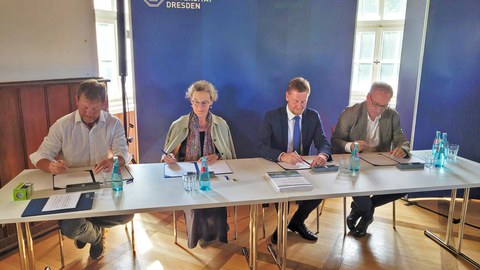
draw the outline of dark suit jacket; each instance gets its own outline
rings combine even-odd
[[[288,121],[286,107],[285,105],[279,108],[268,112],[265,117],[259,131],[260,142],[257,146],[257,152],[259,156],[269,160],[276,161],[280,154],[287,151],[288,143]],[[306,108],[302,115],[302,122],[301,126],[302,132],[302,139],[303,151],[299,155],[310,155],[309,151],[312,141],[318,153],[324,153],[329,155],[329,160],[331,160],[331,152],[330,145],[324,133],[320,116],[316,110]]]
[[[358,140],[365,140],[366,136],[367,120],[368,115],[366,105],[366,101],[346,108],[341,114],[334,131],[332,135],[332,146],[334,153],[345,153],[345,146],[348,142],[352,142]],[[391,150],[391,146],[395,148],[399,147],[403,149],[409,157],[410,146],[400,125],[400,119],[398,113],[393,109],[389,108],[383,112],[379,121],[379,144],[374,151],[381,152],[387,152]]]

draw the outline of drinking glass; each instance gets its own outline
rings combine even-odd
[[[428,168],[429,169],[434,167],[434,158],[432,154],[426,154],[424,160],[425,158],[425,165],[424,163],[425,168]]]
[[[192,191],[196,190],[196,182],[197,176],[196,172],[186,172],[182,174],[182,175],[184,190],[189,192]]]
[[[448,149],[447,156],[447,160],[452,161],[456,160],[459,149],[459,145],[457,144],[449,144]]]
[[[341,157],[339,160],[339,174],[345,176],[350,175],[351,171],[350,170],[350,158],[348,157]]]

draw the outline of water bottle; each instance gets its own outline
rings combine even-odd
[[[432,149],[432,156],[436,157],[435,156],[437,151],[441,140],[441,133],[440,131],[436,131],[436,135],[433,142]]]
[[[113,166],[111,180],[111,185],[113,190],[116,191],[122,191],[123,189],[123,181],[120,170],[119,165],[118,157],[114,155],[113,160]]]
[[[448,144],[447,133],[445,132],[443,133],[442,134],[442,142],[444,145],[445,152],[447,149],[448,151],[449,142]]]
[[[360,156],[358,148],[358,142],[354,142],[354,147],[352,151],[350,162],[350,170],[354,172],[356,172],[360,170]]]
[[[202,157],[200,174],[199,177],[199,186],[200,190],[204,190],[206,191],[210,190],[210,177],[208,167],[207,159],[206,157]]]
[[[447,140],[445,140],[441,139],[439,143],[438,144],[437,150],[434,157],[435,157],[434,162],[435,167],[440,168],[444,166],[446,150],[445,147],[446,145],[446,141]],[[444,133],[445,137],[446,138],[446,133]]]

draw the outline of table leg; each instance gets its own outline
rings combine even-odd
[[[281,255],[282,255],[281,260],[281,269],[285,270],[286,269],[287,259],[287,228],[288,220],[287,222],[288,216],[288,202],[283,202],[282,223],[282,231],[281,246],[282,250]]]
[[[286,230],[287,226],[285,221],[288,213],[288,202],[278,202],[277,217],[277,247],[276,251],[271,243],[266,246],[268,250],[272,256],[279,269],[282,269],[283,265],[282,264],[285,252],[285,248],[286,246],[285,242],[286,236]]]
[[[27,262],[28,260],[25,245],[25,239],[22,227],[23,227],[23,223],[16,223],[17,236],[18,248],[19,256],[20,260],[21,268],[23,270],[27,269]]]
[[[29,264],[30,268],[29,269],[35,270],[35,263],[33,247],[33,242],[30,227],[28,222],[26,222],[25,225],[25,229],[26,243],[29,260]]]
[[[249,248],[247,249],[246,247],[242,248],[242,252],[246,258],[249,268],[255,270],[257,267],[257,221],[258,209],[258,205],[250,205],[250,209],[249,232]]]
[[[472,265],[477,269],[480,269],[480,264],[466,255],[461,252],[461,245],[463,238],[463,229],[465,222],[468,204],[469,194],[470,189],[465,187],[461,214],[460,221],[459,242],[458,249],[450,245],[451,230],[452,230],[454,206],[455,205],[456,189],[452,189],[452,198],[450,202],[450,206],[447,227],[446,239],[445,241],[438,237],[438,236],[427,230],[424,231],[424,234],[445,249],[454,255],[461,258],[466,261]]]
[[[462,206],[461,214],[459,231],[458,242],[458,252],[461,253],[461,247],[463,239],[464,234],[464,230],[466,219],[467,210],[469,198],[469,189],[465,189],[464,191],[464,195],[463,199]]]
[[[452,233],[453,225],[453,220],[455,209],[456,201],[456,197],[457,189],[452,189],[450,203],[449,211],[448,216],[447,226],[446,237],[445,241],[447,245],[450,245],[451,233]]]

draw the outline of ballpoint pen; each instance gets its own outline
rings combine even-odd
[[[298,151],[294,151],[294,153],[295,153],[301,157],[302,161],[306,163],[311,166],[311,163],[307,161],[301,156],[296,152]]]

